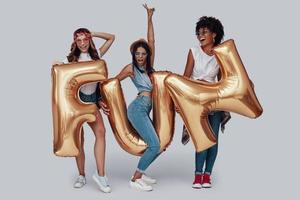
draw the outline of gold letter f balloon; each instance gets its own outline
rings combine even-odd
[[[81,141],[80,138],[82,124],[85,122],[92,122],[96,120],[95,113],[97,107],[93,104],[88,104],[79,100],[78,93],[80,86],[88,82],[98,82],[107,79],[107,69],[104,60],[98,60],[100,61],[86,62],[82,62],[73,64],[59,65],[52,66],[52,108],[54,131],[54,153],[58,156],[75,156],[79,154]]]
[[[261,115],[262,109],[257,99],[254,91],[252,87],[246,71],[238,54],[233,40],[229,40],[213,49],[215,56],[220,66],[222,77],[218,83],[209,84],[199,81],[194,81],[178,75],[173,74],[168,76],[165,80],[165,84],[175,104],[179,107],[181,116],[191,136],[197,152],[205,150],[216,143],[216,140],[207,118],[209,112],[214,111],[225,111],[234,112],[251,118],[255,118]]]

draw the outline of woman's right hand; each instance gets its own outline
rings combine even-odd
[[[107,107],[107,104],[105,102],[101,101],[99,101],[99,104],[101,108],[102,109],[104,114],[107,115],[111,114],[110,113],[110,111]]]
[[[55,61],[51,64],[54,65],[61,65],[65,63],[59,61]]]
[[[180,109],[176,106],[175,107],[175,111],[178,113],[180,113]]]

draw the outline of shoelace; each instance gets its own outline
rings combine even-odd
[[[82,177],[78,177],[77,180],[77,182],[84,182],[84,179],[86,178]]]
[[[142,186],[149,186],[141,179],[139,179],[135,181],[137,183],[141,185]]]
[[[203,178],[203,182],[206,183],[210,183],[210,175],[206,174],[204,174]]]
[[[145,179],[152,180],[154,179],[150,177],[145,174],[143,174],[142,179]]]
[[[198,174],[200,175],[196,175],[195,178],[194,183],[201,183],[201,181],[202,175]]]
[[[107,187],[110,185],[107,183],[107,179],[104,177],[99,177],[100,181],[101,182],[103,186]]]

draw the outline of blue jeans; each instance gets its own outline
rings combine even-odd
[[[154,128],[152,121],[149,116],[152,106],[152,101],[151,97],[145,96],[139,96],[129,105],[127,114],[128,118],[132,125],[141,137],[145,142],[148,145],[146,150],[141,157],[138,164],[137,169],[139,171],[142,173],[145,171],[156,158],[159,154],[160,144],[160,142],[155,129]]]
[[[199,174],[203,173],[203,167],[205,162],[205,168],[204,173],[212,174],[211,173],[217,156],[218,148],[218,141],[217,142],[214,146],[213,146],[208,149],[201,152],[196,152],[195,155],[195,166],[196,164],[195,174]],[[214,112],[213,114],[209,114],[208,117],[210,125],[217,139],[218,140],[219,127],[220,127],[221,119],[221,112]]]

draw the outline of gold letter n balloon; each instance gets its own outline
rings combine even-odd
[[[81,133],[81,127],[84,122],[92,122],[96,120],[95,113],[97,107],[95,104],[85,103],[80,100],[78,96],[79,88],[84,84],[90,82],[98,82],[107,79],[107,69],[104,60],[98,60],[100,61],[83,62],[72,64],[58,65],[52,66],[52,111],[53,117],[54,139],[54,153],[58,156],[76,156],[80,153]]]
[[[229,40],[214,48],[214,54],[220,66],[222,77],[219,82],[211,84],[199,81],[194,81],[178,75],[173,74],[168,76],[165,80],[165,83],[175,104],[179,107],[181,116],[191,136],[197,152],[203,151],[216,143],[216,140],[207,118],[209,112],[214,111],[226,111],[233,112],[252,118],[256,118],[262,114],[262,108],[259,103],[252,87],[246,71],[238,54],[233,40]]]

